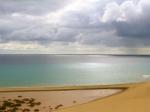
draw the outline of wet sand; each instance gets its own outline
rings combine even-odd
[[[33,92],[31,88],[29,89],[6,89],[1,89],[0,96],[0,112],[5,112],[3,111],[10,112],[52,112],[61,109],[87,103],[95,100],[118,93],[122,91],[122,89],[118,88],[114,89],[102,88],[94,88],[96,89],[89,87],[78,87],[72,88],[72,86],[69,90],[69,88],[63,89],[45,89],[42,90],[33,88]],[[12,110],[14,109],[15,111]]]

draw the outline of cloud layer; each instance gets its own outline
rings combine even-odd
[[[94,51],[94,47],[97,53],[101,53],[100,49],[104,49],[108,48],[113,49],[125,48],[134,49],[149,48],[150,46],[150,9],[150,0],[85,0],[87,1],[79,0],[41,0],[28,0],[24,1],[10,0],[2,0],[0,3],[0,50],[6,50],[10,49],[9,45],[15,50],[19,50],[19,47],[13,47],[11,46],[20,46],[21,49],[29,50],[31,48],[34,50],[40,49],[41,50],[47,49],[53,46],[53,50],[58,49],[57,51],[59,54],[59,49],[64,48],[64,54],[69,48],[69,51],[75,49],[81,52],[87,51],[90,49]],[[60,48],[56,47],[57,44]],[[51,50],[48,51],[51,53]]]

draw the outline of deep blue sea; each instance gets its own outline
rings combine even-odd
[[[128,83],[145,81],[150,79],[150,56],[129,56],[101,55],[47,55],[37,54],[33,55],[29,54],[22,55],[18,54],[1,54],[0,57],[0,87],[20,87],[31,86],[51,86],[74,85],[84,85],[105,84],[109,84]]]

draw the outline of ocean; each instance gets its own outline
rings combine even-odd
[[[141,82],[150,79],[150,56],[142,56],[130,55],[126,56],[122,55],[59,55],[39,54],[0,54],[0,87],[20,87],[43,86],[54,86],[77,85],[87,85],[110,84],[115,84],[126,83]]]

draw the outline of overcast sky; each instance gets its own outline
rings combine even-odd
[[[150,0],[0,0],[0,53],[64,53],[103,53],[101,54],[108,53],[142,54],[150,54]]]

